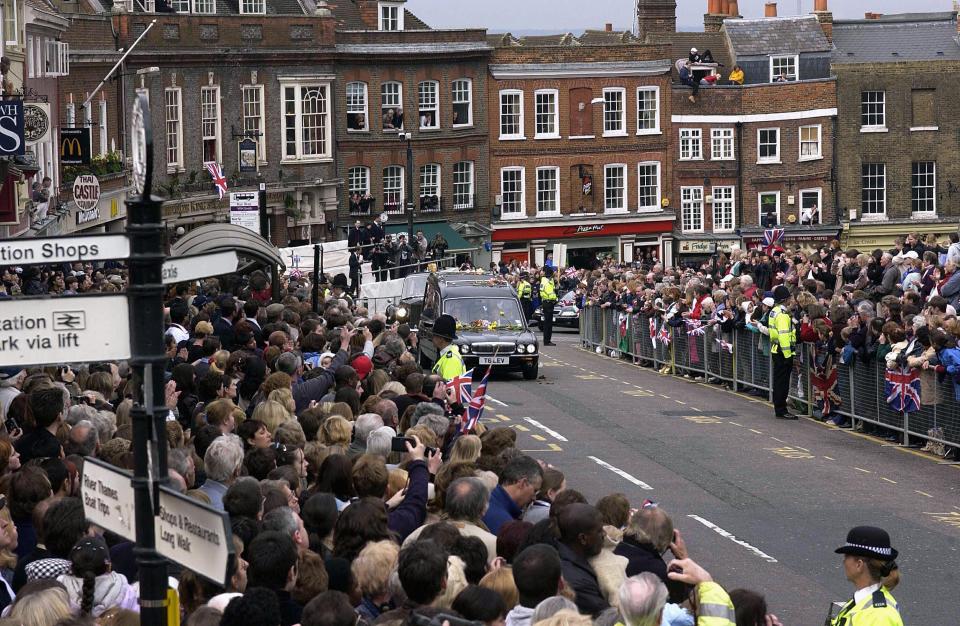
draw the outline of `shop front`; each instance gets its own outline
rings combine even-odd
[[[636,214],[617,219],[582,218],[539,221],[533,226],[529,221],[493,223],[491,236],[493,262],[526,262],[539,268],[553,254],[556,243],[565,246],[566,258],[553,260],[555,265],[591,269],[608,257],[622,263],[630,263],[647,259],[667,260],[670,264],[673,254],[673,243],[671,233],[675,217],[673,213],[659,212],[649,217]]]
[[[889,250],[894,248],[894,242],[897,237],[905,237],[908,233],[918,233],[923,237],[933,233],[939,242],[947,242],[949,234],[958,230],[957,221],[940,221],[936,222],[907,220],[896,220],[894,221],[844,223],[844,227],[842,240],[845,248],[855,248],[860,251],[869,252],[875,249]]]
[[[698,239],[678,237],[676,244],[677,259],[676,264],[680,266],[697,267],[707,260],[721,253],[728,255],[733,248],[741,247],[740,239],[706,235],[702,235]]]
[[[831,241],[839,238],[841,229],[840,225],[800,226],[787,225],[771,229],[765,229],[758,227],[745,227],[740,230],[742,242],[741,248],[745,250],[762,249],[768,245],[768,239],[777,237],[774,231],[783,231],[783,235],[778,241],[777,245],[792,249],[798,246],[804,251],[812,251],[823,246],[829,246]]]

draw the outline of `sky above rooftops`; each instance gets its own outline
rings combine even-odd
[[[582,0],[408,0],[406,7],[434,28],[484,27],[493,32],[511,32],[515,34],[566,32],[579,33],[588,28],[602,28],[606,22],[613,23],[615,30],[627,30],[633,27],[633,3],[629,0],[590,0],[588,12]],[[836,19],[862,19],[865,12],[886,13],[952,11],[952,0],[911,0],[907,6],[900,0],[831,0],[829,4]],[[702,29],[702,16],[706,9],[707,0],[677,0],[678,29],[695,30]],[[798,7],[798,0],[778,0],[778,12],[781,16],[811,13],[814,0],[801,0]],[[740,11],[746,18],[763,16],[765,0],[739,0]]]

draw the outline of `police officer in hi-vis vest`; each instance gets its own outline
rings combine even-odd
[[[552,335],[552,329],[554,318],[554,308],[557,302],[556,287],[553,279],[554,273],[554,269],[550,266],[543,267],[543,275],[540,280],[539,289],[542,315],[541,326],[545,346],[552,346],[556,345],[551,341]]]
[[[796,343],[796,332],[792,315],[788,307],[791,294],[787,287],[780,285],[775,288],[773,292],[774,299],[776,304],[771,311],[768,320],[768,327],[773,365],[772,382],[772,392],[775,415],[778,419],[797,420],[796,416],[789,413],[786,405],[789,389],[789,383],[793,368],[793,360]]]
[[[855,587],[853,598],[841,607],[837,614],[826,621],[827,626],[903,626],[897,603],[887,586],[894,586],[899,577],[890,577],[897,568],[896,559],[899,553],[892,548],[888,533],[880,528],[868,526],[858,526],[848,532],[846,543],[834,552],[843,555],[843,567],[846,577]]]
[[[529,279],[529,272],[523,271],[520,275],[520,280],[517,286],[517,293],[526,320],[530,320],[533,309],[533,289]]]
[[[453,342],[456,338],[456,320],[448,314],[442,314],[436,321],[433,327],[432,342],[438,350],[438,357],[431,373],[438,374],[447,382],[458,376],[463,375],[466,371],[465,365],[457,347]]]

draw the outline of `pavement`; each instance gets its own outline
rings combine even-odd
[[[960,556],[960,466],[940,465],[934,457],[810,419],[788,422],[774,419],[770,403],[717,386],[666,375],[581,348],[576,331],[554,330],[555,347],[543,347],[539,381],[524,381],[518,374],[497,374],[491,382],[483,420],[489,425],[516,428],[520,449],[563,470],[569,487],[579,490],[592,502],[611,492],[623,492],[636,507],[649,497],[666,510],[684,537],[691,557],[705,567],[725,589],[748,588],[765,594],[770,609],[787,626],[823,624],[831,601],[846,601],[854,590],[844,577],[840,555],[833,554],[852,526],[867,524],[885,527],[900,555],[901,583],[894,592],[906,624],[929,625],[955,622],[956,609],[947,590],[957,588],[956,562]]]

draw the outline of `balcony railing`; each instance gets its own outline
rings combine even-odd
[[[445,198],[434,195],[420,196],[420,213],[439,213],[444,209],[445,203]]]
[[[455,194],[453,198],[453,210],[472,210],[475,206],[475,196],[472,194]]]
[[[387,194],[384,199],[383,208],[383,212],[390,215],[402,215],[404,212],[404,202],[400,194]]]

